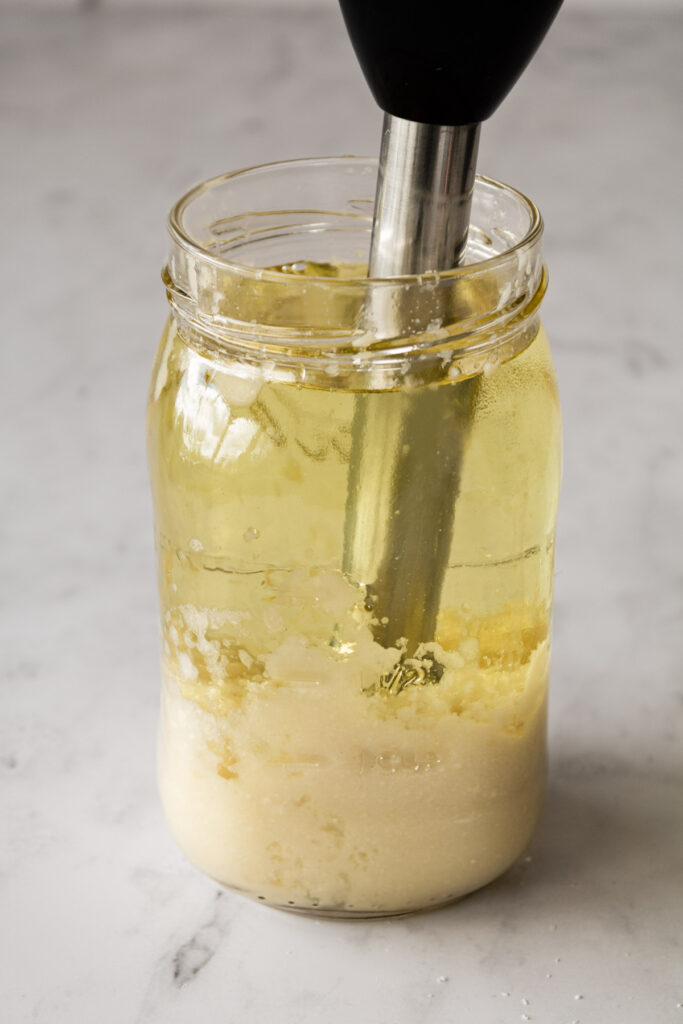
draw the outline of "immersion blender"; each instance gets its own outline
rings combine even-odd
[[[384,117],[368,274],[373,279],[451,270],[461,261],[466,245],[481,123],[495,111],[533,56],[563,0],[528,0],[521,4],[488,0],[424,0],[419,5],[401,0],[340,0],[343,16],[360,65]],[[433,640],[465,447],[477,389],[477,377],[434,390],[405,392],[398,403],[382,401],[382,394],[358,394],[355,405],[344,544],[344,572],[364,586],[374,613],[374,638],[385,647],[400,646],[404,656],[382,684],[395,691],[426,674],[418,667],[420,644]],[[400,332],[395,309],[372,311],[376,336],[388,338]],[[393,446],[378,444],[377,438],[393,438]]]

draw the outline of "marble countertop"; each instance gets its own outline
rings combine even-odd
[[[365,923],[329,922],[282,914],[218,890],[183,861],[167,833],[156,795],[154,755],[159,673],[151,521],[143,443],[143,409],[153,353],[165,310],[160,280],[167,208],[190,184],[226,169],[288,156],[377,151],[380,120],[357,70],[335,6],[297,11],[3,13],[1,66],[3,354],[2,387],[2,660],[0,902],[3,1019],[9,1024],[219,1024],[419,1024],[517,1024],[683,1024],[683,895],[682,512],[680,287],[682,18],[673,12],[591,14],[568,3],[537,60],[484,132],[479,168],[530,193],[544,212],[551,283],[545,318],[558,366],[565,415],[566,449],[557,570],[549,793],[544,818],[528,854],[504,878],[452,908],[411,918]]]

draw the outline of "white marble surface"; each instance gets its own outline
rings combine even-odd
[[[559,544],[551,732],[551,772],[547,811],[528,857],[497,883],[447,911],[376,923],[333,923],[288,916],[219,892],[181,860],[165,830],[155,791],[154,750],[158,677],[155,590],[143,437],[144,391],[165,306],[159,279],[167,207],[189,184],[224,169],[292,155],[376,151],[379,119],[353,60],[334,4],[325,12],[263,15],[249,10],[164,16],[136,13],[2,14],[2,364],[2,685],[0,899],[2,1018],[8,1024],[96,1021],[100,1024],[418,1024],[514,1024],[667,1024],[683,1020],[682,583],[680,124],[682,18],[674,14],[593,14],[565,9],[538,60],[485,131],[479,167],[528,191],[545,212],[552,283],[545,314],[560,373],[566,428],[566,460]]]

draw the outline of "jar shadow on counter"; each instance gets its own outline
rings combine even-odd
[[[544,913],[559,923],[563,918],[610,913],[627,917],[644,890],[650,903],[665,902],[678,868],[681,824],[673,810],[680,793],[680,775],[673,764],[645,762],[647,756],[626,758],[594,751],[563,755],[553,758],[545,807],[534,839],[526,852],[506,874],[466,899],[469,905],[492,900],[507,911],[513,908],[520,928],[526,914],[538,919],[540,903]]]

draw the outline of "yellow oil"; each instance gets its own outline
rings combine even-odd
[[[329,648],[352,665],[361,629],[386,636],[368,591],[370,580],[353,578],[344,549],[354,413],[357,397],[351,389],[304,387],[244,374],[238,363],[210,359],[191,348],[170,321],[159,348],[149,408],[148,439],[159,557],[159,582],[167,651],[185,660],[185,691],[207,708],[224,710],[239,703],[247,689],[264,681],[264,658],[291,636],[304,636],[308,644]],[[523,352],[473,381],[451,381],[436,390],[445,409],[470,388],[467,431],[458,471],[458,486],[446,540],[447,568],[438,589],[436,627],[402,651],[399,637],[391,637],[399,655],[434,659],[435,643],[441,652],[474,651],[480,668],[512,670],[524,664],[548,633],[552,593],[553,545],[560,466],[560,426],[555,374],[543,330]],[[401,418],[406,395],[399,390],[364,395],[387,424]],[[362,443],[375,448],[374,461],[400,465],[395,448],[406,441],[398,433],[364,436]],[[381,687],[398,692],[406,681],[424,682],[425,672],[410,672],[392,687],[390,670],[373,681],[362,675],[368,696]],[[334,267],[302,266],[319,276],[335,273]],[[204,627],[193,628],[186,621],[202,609]],[[376,533],[386,544],[386,524],[377,522]],[[412,496],[403,496],[403,515]],[[378,515],[392,514],[380,505]],[[419,417],[411,429],[421,430]]]

